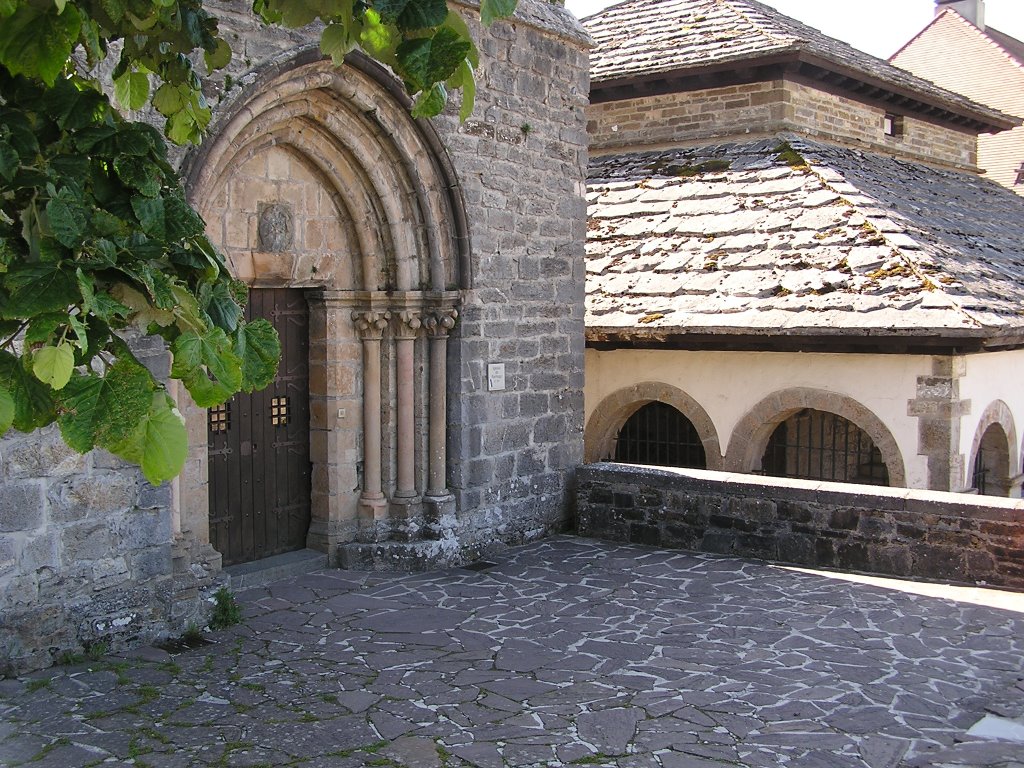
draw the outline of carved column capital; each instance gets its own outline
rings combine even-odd
[[[352,319],[361,338],[365,340],[378,340],[382,339],[384,331],[388,326],[391,316],[390,312],[373,310],[357,310],[352,312]]]
[[[459,314],[455,308],[444,308],[446,309],[431,310],[424,316],[423,323],[428,335],[432,338],[446,338],[450,332],[454,327]]]
[[[401,339],[415,339],[419,331],[424,325],[424,319],[419,311],[411,310],[404,310],[399,312],[394,316],[395,322],[394,330],[396,338]]]

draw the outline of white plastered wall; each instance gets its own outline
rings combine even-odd
[[[964,417],[961,426],[960,449],[967,463],[973,458],[972,450],[982,421],[1000,401],[1006,405],[1011,416],[1012,434],[1008,434],[1010,445],[1010,468],[1011,476],[1021,473],[1022,429],[1024,425],[1024,350],[969,355],[965,357],[965,374],[960,382],[960,399],[970,400],[970,413]]]
[[[727,453],[734,428],[750,410],[774,393],[798,387],[841,395],[856,401],[872,412],[892,433],[904,461],[907,487],[928,488],[927,458],[918,454],[918,419],[908,415],[908,402],[917,396],[918,377],[932,374],[931,356],[751,352],[708,352],[664,350],[620,350],[604,352],[588,349],[586,353],[585,409],[587,424],[601,401],[620,390],[642,382],[658,382],[677,387],[695,400],[707,413],[715,427],[723,456]],[[964,437],[969,452],[972,433]]]

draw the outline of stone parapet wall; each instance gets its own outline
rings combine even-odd
[[[925,491],[758,477],[694,470],[670,469],[594,463],[580,469],[577,476],[577,532],[582,536],[754,558],[793,564],[902,577],[995,585],[1024,590],[1024,501]]]
[[[837,142],[940,165],[974,169],[977,164],[977,141],[975,135],[954,130],[908,116],[903,119],[903,135],[899,137],[885,136],[882,123],[886,110],[787,79],[712,88],[593,104],[588,109],[588,128],[592,137],[591,149],[596,152],[617,151],[698,143],[710,139],[742,137],[793,131],[831,142]]]

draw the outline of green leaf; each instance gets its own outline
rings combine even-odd
[[[461,123],[466,121],[472,113],[475,102],[476,86],[473,68],[468,59],[462,62],[454,75],[448,79],[447,86],[462,90],[462,101],[459,115]]]
[[[397,62],[394,57],[398,40],[393,27],[383,23],[379,14],[372,9],[368,9],[363,16],[363,28],[360,34],[360,44],[366,53],[384,63],[389,65]]]
[[[416,91],[430,89],[434,84],[442,82],[454,74],[473,47],[471,41],[462,39],[456,31],[448,27],[442,27],[432,37],[407,40],[398,46],[396,53],[399,67],[399,74],[412,85]]]
[[[91,371],[86,375],[74,375],[59,395],[60,414],[58,421],[64,439],[71,448],[83,453],[98,445],[109,449],[128,439],[148,413],[151,406],[154,383],[148,371],[132,359],[118,358],[103,377]]]
[[[517,0],[481,0],[480,10],[481,14],[481,20],[485,26],[490,26],[494,21],[511,16],[517,5]]]
[[[398,17],[397,22],[398,29],[409,30],[416,30],[443,25],[448,15],[448,8],[446,0],[410,0]]]
[[[69,187],[65,186],[61,188],[55,196],[50,199],[46,206],[46,211],[53,236],[63,245],[69,248],[74,248],[80,245],[87,228],[88,222],[85,208],[79,195]]]
[[[5,276],[4,283],[11,293],[10,300],[0,313],[7,319],[27,318],[46,312],[66,312],[69,305],[77,303],[81,297],[74,274],[60,270],[60,264],[45,263],[36,265],[28,265],[20,264],[12,267]]]
[[[129,311],[127,318],[137,327],[145,331],[150,324],[155,323],[160,326],[165,327],[172,325],[176,321],[172,312],[154,307],[142,293],[124,283],[117,283],[109,289],[109,294],[115,305],[119,307],[127,307]],[[103,293],[97,291],[96,298],[98,308]]]
[[[239,327],[235,343],[235,352],[242,362],[242,378],[241,389],[247,392],[259,391],[268,386],[275,378],[279,363],[281,351],[280,341],[277,332],[267,320],[259,319]]]
[[[153,96],[152,101],[153,107],[166,117],[173,115],[182,110],[187,102],[187,98],[182,92],[182,87],[173,85],[169,83],[163,83],[158,87]]]
[[[384,23],[394,23],[405,10],[411,0],[377,0],[373,3],[374,9]]]
[[[140,465],[144,475],[150,483],[157,485],[178,475],[183,468],[188,449],[187,436],[184,420],[166,393],[157,390],[152,396],[150,408],[133,433],[128,438],[108,447],[112,452]]]
[[[61,390],[70,380],[74,367],[74,353],[72,345],[66,342],[62,342],[56,346],[44,346],[35,350],[32,356],[32,370],[35,377],[55,390]]]
[[[0,385],[10,393],[14,401],[15,411],[12,425],[21,432],[28,432],[51,423],[56,416],[53,399],[49,389],[35,378],[25,367],[20,359],[4,351],[0,351]]]
[[[115,23],[120,22],[124,17],[126,10],[126,5],[125,0],[100,0],[99,3],[102,8]]]
[[[242,317],[242,308],[238,305],[225,282],[221,281],[213,285],[209,293],[207,302],[204,308],[214,325],[229,333],[235,332]]]
[[[138,190],[141,194],[147,197],[155,197],[159,194],[161,185],[161,175],[159,167],[154,163],[142,157],[125,155],[117,158],[114,162],[114,168],[118,176],[124,184],[131,188]]]
[[[23,342],[27,346],[43,343],[48,343],[58,327],[65,325],[69,316],[65,313],[44,313],[33,317],[25,333]]]
[[[0,386],[0,437],[12,426],[15,414],[15,404],[14,399],[10,393],[6,388]]]
[[[65,67],[81,27],[81,17],[75,7],[69,6],[60,14],[53,5],[42,9],[26,3],[19,5],[13,14],[6,18],[0,28],[0,62],[9,72],[43,80],[46,84],[52,86]]]
[[[225,39],[218,39],[215,47],[213,51],[206,51],[204,55],[206,67],[209,72],[226,67],[230,62],[232,54],[231,48]]]
[[[449,13],[445,21],[444,26],[451,28],[461,38],[469,41],[473,40],[470,30],[464,18],[455,9],[450,9]],[[479,68],[479,52],[474,44],[467,58],[473,69]]]
[[[139,110],[146,104],[150,89],[149,76],[145,73],[128,70],[114,79],[114,88],[115,98],[122,107],[131,110]]]
[[[12,181],[20,166],[20,158],[18,154],[10,144],[5,140],[0,137],[0,177],[8,181]]]
[[[12,15],[17,7],[16,0],[0,0],[0,19]]]
[[[339,65],[343,63],[345,56],[357,47],[359,42],[355,25],[347,23],[332,23],[325,28],[322,33],[320,47],[322,52],[330,57],[335,65]]]
[[[415,118],[429,118],[440,114],[447,102],[447,92],[443,84],[437,82],[429,90],[423,91],[415,101],[411,114]]]
[[[204,407],[222,402],[239,390],[242,380],[242,360],[233,352],[231,343],[221,328],[212,328],[200,334],[190,330],[181,334],[172,344],[173,359],[171,376],[181,379],[199,406]]]
[[[131,205],[143,232],[150,237],[162,242],[166,239],[165,209],[163,198],[159,197],[149,198],[141,196],[134,196],[131,200]]]

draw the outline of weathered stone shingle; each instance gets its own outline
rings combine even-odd
[[[984,337],[999,329],[1024,327],[1024,200],[997,185],[974,176],[788,136],[741,143],[600,157],[591,162],[589,186],[587,325],[591,337],[631,330],[678,332],[841,332],[845,329]]]

